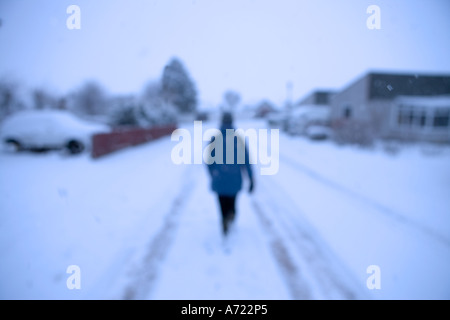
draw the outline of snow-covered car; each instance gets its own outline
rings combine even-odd
[[[59,110],[26,110],[14,114],[5,119],[0,125],[0,136],[3,143],[8,150],[30,150],[37,151],[62,149],[66,150],[71,154],[77,154],[82,152],[91,148],[92,134],[110,131],[108,126],[103,125],[86,121],[79,118],[67,111]]]
[[[287,133],[294,135],[309,135],[306,131],[308,128],[314,125],[326,126],[328,124],[330,116],[330,111],[329,107],[325,106],[317,106],[315,105],[311,106],[307,105],[305,106],[301,106],[296,109],[291,111],[287,118],[286,125],[286,129]]]
[[[287,116],[285,113],[280,111],[281,112],[272,112],[267,115],[267,122],[270,127],[279,128],[284,128]]]

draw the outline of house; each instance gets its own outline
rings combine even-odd
[[[437,96],[433,97],[415,96],[400,96],[393,101],[390,115],[389,130],[389,136],[405,140],[419,140],[439,142],[450,142],[450,95],[448,96]]]
[[[320,106],[329,105],[332,98],[335,94],[335,91],[327,90],[317,90],[313,91],[297,103],[297,106],[308,105],[315,105]]]
[[[274,104],[267,100],[263,100],[256,105],[254,117],[257,118],[264,118],[270,114],[278,111]]]
[[[286,132],[295,135],[307,135],[309,127],[314,126],[329,127],[330,109],[330,103],[331,99],[335,93],[334,91],[326,90],[314,90],[294,105],[292,109],[291,108],[286,116],[285,126],[284,128]]]
[[[362,143],[369,143],[375,138],[387,139],[418,140],[437,142],[450,142],[450,126],[449,122],[450,108],[450,75],[408,74],[369,72],[347,86],[332,97],[330,104],[331,108],[330,121],[338,140]]]

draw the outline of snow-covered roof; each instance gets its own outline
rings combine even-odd
[[[298,107],[292,111],[291,116],[294,117],[305,116],[305,117],[318,119],[318,118],[322,119],[327,118],[330,116],[330,108],[329,106],[307,105],[303,105],[299,107]]]
[[[28,135],[54,135],[59,134],[62,136],[74,133],[78,134],[85,133],[103,132],[108,130],[107,126],[100,124],[86,121],[79,118],[67,111],[57,110],[22,110],[24,111],[19,111],[10,116],[1,123],[0,130],[0,135],[4,136],[7,135],[17,136]]]
[[[450,108],[450,96],[400,96],[395,99],[395,103],[399,104],[403,104],[412,106],[423,107],[433,107],[431,108],[440,107],[446,107]]]

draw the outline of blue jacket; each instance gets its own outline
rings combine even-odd
[[[245,170],[251,182],[253,179],[252,169],[249,160],[249,156],[247,147],[245,147],[245,164],[238,164],[237,158],[238,148],[238,144],[237,139],[234,139],[234,160],[233,164],[226,164],[226,129],[233,129],[229,126],[222,126],[221,131],[223,139],[223,164],[218,163],[207,164],[211,178],[211,189],[220,195],[227,196],[235,196],[242,188],[243,173]],[[213,151],[211,156],[215,156],[214,151]],[[213,137],[212,142],[216,139]],[[217,148],[221,146],[216,146]]]

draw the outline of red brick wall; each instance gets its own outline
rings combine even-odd
[[[177,127],[174,125],[168,125],[170,126],[157,127],[145,129],[146,128],[121,129],[117,129],[111,132],[97,134],[92,137],[92,145],[91,156],[94,158],[98,158],[124,148],[137,145],[171,134]]]

